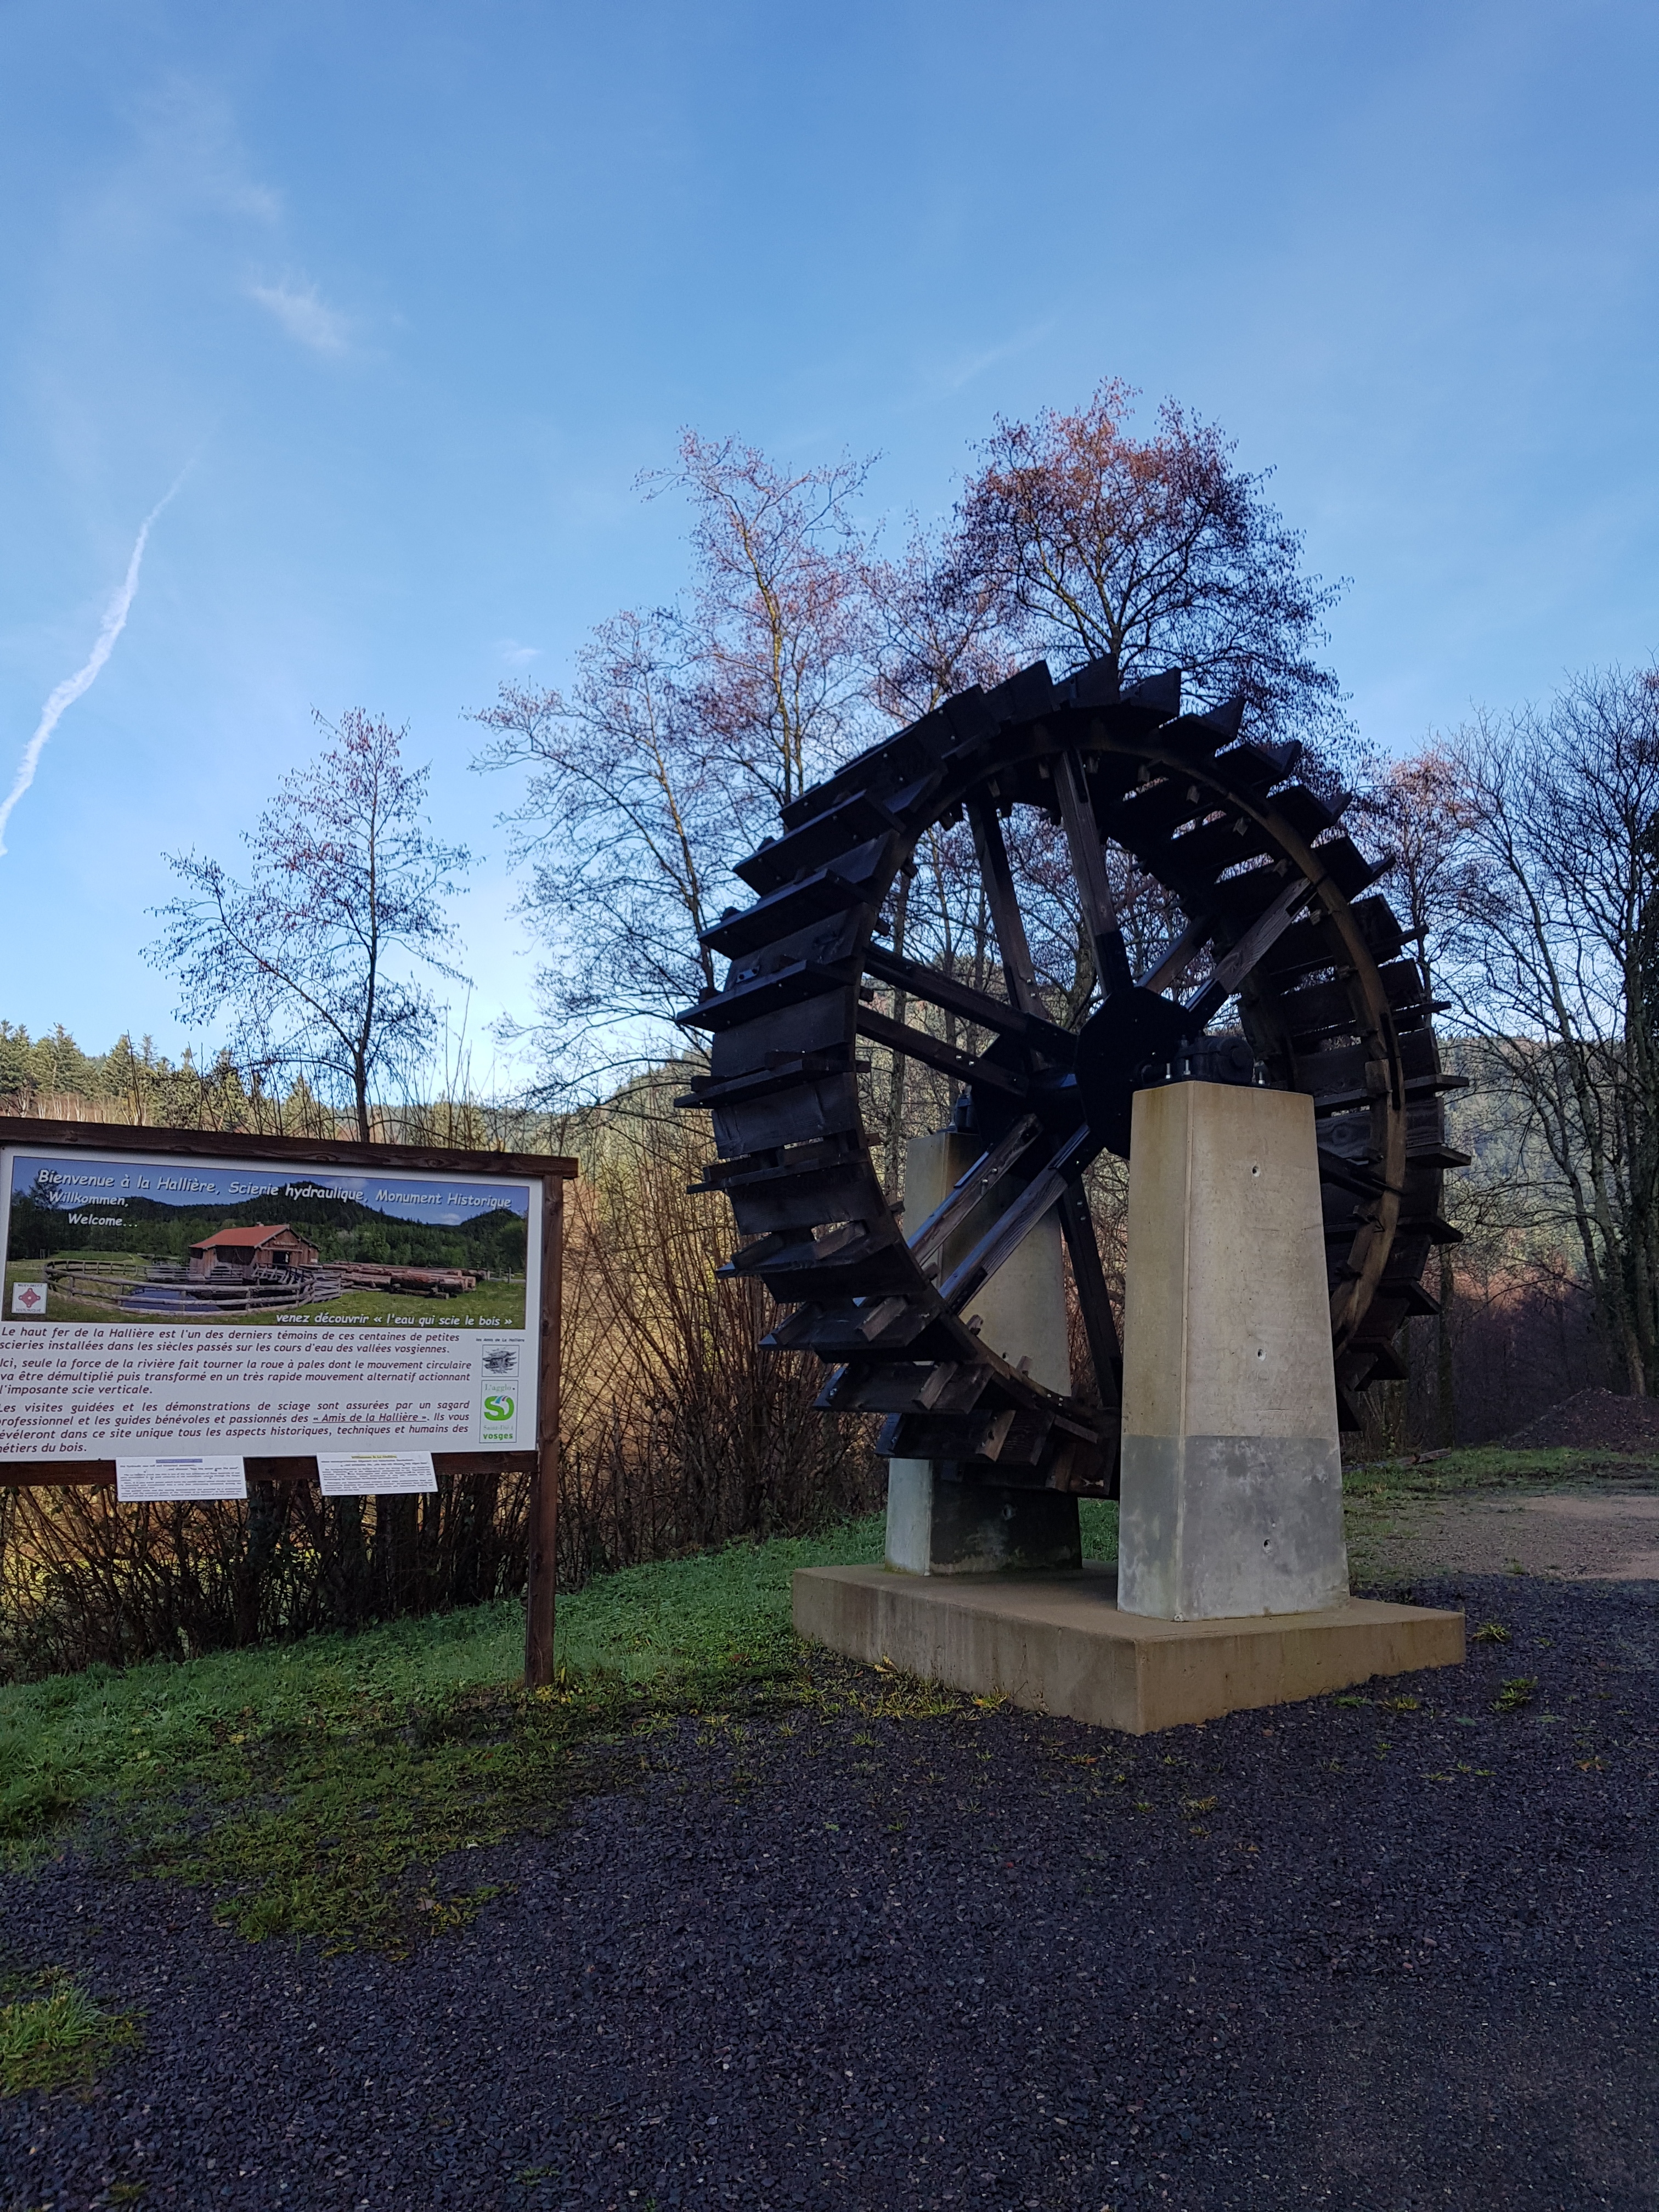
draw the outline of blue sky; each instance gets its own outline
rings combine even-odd
[[[471,1020],[529,1009],[531,970],[495,817],[511,786],[470,774],[467,713],[510,676],[558,682],[585,630],[618,605],[665,599],[682,579],[684,515],[634,489],[687,422],[804,461],[879,451],[873,504],[936,514],[994,415],[1077,404],[1109,374],[1220,422],[1306,537],[1310,566],[1350,580],[1330,649],[1367,739],[1385,746],[1547,690],[1565,669],[1659,653],[1659,445],[1653,360],[1659,323],[1659,9],[1634,5],[1169,4],[854,0],[828,7],[283,2],[234,8],[125,0],[9,0],[0,16],[0,797],[53,689],[86,662],[145,516],[186,471],[152,532],[126,625],[94,685],[64,710],[0,857],[1,1014],[104,1047],[125,1026],[178,1048],[171,986],[138,957],[169,884],[162,849],[191,845],[228,859],[278,775],[316,750],[310,714],[358,705],[410,725],[414,757],[432,761],[440,822],[487,856],[459,912],[477,995]]]

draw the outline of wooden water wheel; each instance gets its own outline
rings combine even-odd
[[[1242,738],[1240,709],[1182,714],[1178,674],[1121,688],[1101,663],[1055,684],[1041,662],[989,692],[972,688],[862,755],[784,810],[782,830],[738,868],[757,902],[726,915],[703,941],[731,963],[725,982],[678,1018],[712,1035],[710,1072],[680,1103],[709,1110],[718,1152],[706,1181],[728,1195],[744,1243],[726,1272],[760,1281],[785,1310],[766,1345],[813,1352],[833,1366],[820,1406],[884,1413],[881,1451],[949,1462],[963,1478],[1109,1494],[1115,1486],[1121,1367],[1116,1332],[1082,1177],[1101,1152],[1128,1153],[1130,1101],[1137,1087],[1191,1075],[1303,1091],[1316,1101],[1338,1401],[1351,1425],[1358,1389],[1405,1373],[1393,1342],[1405,1317],[1437,1310],[1419,1281],[1431,1244],[1455,1237],[1439,1215],[1446,1149],[1440,1095],[1457,1083],[1441,1072],[1423,972],[1336,811],[1295,774],[1300,750]],[[976,1133],[978,1161],[927,1220],[906,1220],[884,1194],[860,1110],[860,1038],[905,1053],[962,1086],[958,1122]],[[974,1297],[1051,1207],[1059,1207],[1095,1371],[1094,1394],[1057,1395],[979,1340]],[[882,945],[884,910],[924,830],[965,813],[970,823],[1006,992],[982,991]],[[1039,994],[1000,823],[1015,806],[1036,806],[1060,822],[1100,979],[1093,1009],[1077,1029],[1057,1024]],[[1133,976],[1110,891],[1112,846],[1167,890],[1184,925],[1152,970]],[[943,1011],[991,1040],[977,1054],[878,1010],[879,988]],[[1006,1206],[965,1256],[942,1258],[992,1191]],[[1207,960],[1208,975],[1182,1001],[1165,989]]]

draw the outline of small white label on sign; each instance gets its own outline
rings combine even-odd
[[[170,1500],[246,1499],[244,1459],[237,1455],[179,1455],[161,1457],[117,1457],[117,1501],[125,1503]]]
[[[12,1310],[14,1314],[37,1316],[45,1314],[47,1309],[48,1285],[44,1282],[17,1282],[13,1285]]]
[[[321,1492],[326,1497],[434,1492],[436,1487],[432,1454],[424,1452],[364,1452],[317,1455]]]

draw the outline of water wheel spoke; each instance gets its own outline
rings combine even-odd
[[[960,1312],[967,1303],[1012,1255],[1029,1234],[1064,1195],[1068,1182],[1086,1161],[1093,1146],[1092,1133],[1085,1123],[1071,1133],[1054,1151],[1048,1161],[941,1285],[940,1297],[952,1312]]]
[[[932,1066],[965,1085],[984,1085],[1013,1097],[1024,1097],[1030,1086],[1024,1076],[952,1046],[945,1041],[861,1005],[855,1018],[860,1035]]]
[[[1040,1016],[1042,1012],[1030,947],[1013,883],[1012,869],[994,805],[984,798],[969,802],[968,812],[983,885],[1010,1000],[1024,1014]]]
[[[1133,980],[1115,903],[1111,890],[1097,818],[1088,793],[1086,773],[1077,752],[1067,750],[1054,765],[1054,778],[1063,825],[1085,919],[1094,952],[1098,981],[1105,996],[1132,987]]]
[[[1115,1408],[1121,1405],[1121,1352],[1087,1194],[1079,1178],[1069,1183],[1060,1201],[1061,1226],[1066,1241],[1079,1307],[1103,1408]]]
[[[1299,875],[1279,894],[1231,949],[1216,963],[1210,978],[1185,1002],[1197,1021],[1207,1024],[1286,930],[1313,894],[1314,887]]]
[[[1075,1035],[1037,1014],[1032,1014],[959,981],[944,972],[873,945],[867,947],[863,957],[864,972],[975,1025],[1033,1044],[1046,1057],[1068,1063],[1076,1055]]]
[[[1039,1117],[1025,1114],[996,1145],[981,1155],[930,1216],[908,1235],[909,1248],[919,1268],[928,1272],[951,1237],[977,1206],[996,1188],[1043,1133]]]

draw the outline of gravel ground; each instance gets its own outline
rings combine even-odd
[[[1468,1668],[1138,1741],[1005,1709],[899,1722],[854,1714],[656,1736],[637,1787],[586,1802],[558,1836],[470,1856],[466,1869],[517,1885],[465,1934],[434,1940],[406,1962],[252,1946],[215,1927],[206,1897],[65,1861],[4,1892],[3,1966],[70,1966],[107,2002],[146,2007],[147,2048],[116,2063],[96,2090],[0,2104],[0,2204],[63,2212],[138,2200],[147,2208],[1632,2208],[1658,2205],[1659,1911],[1653,1882],[1659,1589],[1498,1577],[1461,1586],[1472,1620],[1507,1623],[1510,1641],[1473,1644]],[[1528,1705],[1493,1711],[1504,1680],[1536,1678]],[[1457,1586],[1418,1586],[1424,1601],[1459,1602]]]
[[[1479,1575],[1503,1571],[1583,1579],[1627,1581],[1659,1578],[1659,1477],[1650,1470],[1609,1493],[1565,1488],[1540,1496],[1412,1500],[1393,1523],[1379,1528],[1376,1522],[1350,1551],[1365,1573],[1413,1577]]]

